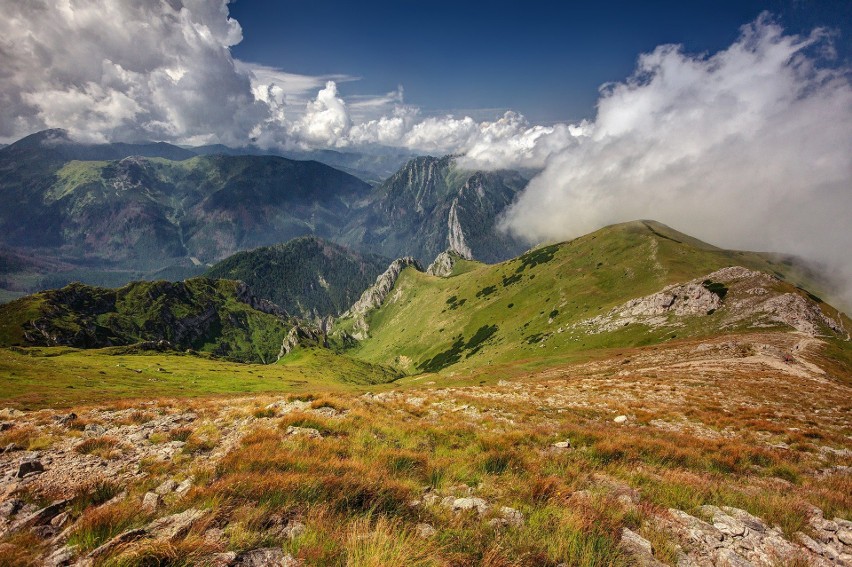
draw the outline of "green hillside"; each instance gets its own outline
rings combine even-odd
[[[66,346],[80,348],[97,348],[150,343],[145,348],[189,349],[240,361],[275,362],[283,338],[292,325],[275,312],[274,306],[269,306],[252,297],[245,285],[234,281],[198,278],[180,282],[135,282],[118,289],[100,288],[77,284],[28,296],[0,306],[0,346]],[[157,345],[162,340],[169,344]]]
[[[636,221],[606,228],[568,242],[541,247],[512,260],[495,265],[466,266],[450,278],[431,277],[408,267],[401,275],[384,305],[367,316],[370,337],[353,348],[351,355],[370,362],[393,364],[410,373],[446,370],[459,371],[506,363],[540,366],[548,360],[587,356],[591,350],[646,345],[679,338],[734,332],[757,324],[763,329],[791,329],[774,314],[775,303],[754,303],[789,293],[802,298],[819,328],[832,337],[844,332],[824,328],[819,312],[850,329],[849,321],[817,297],[797,288],[795,280],[788,282],[768,276],[759,298],[742,283],[728,291],[726,282],[703,281],[704,299],[718,297],[718,307],[690,316],[662,315],[667,320],[651,324],[633,322],[616,329],[598,330],[604,323],[581,323],[605,314],[628,300],[654,294],[670,284],[687,282],[728,266],[739,266],[783,277],[796,271],[759,254],[721,250],[652,221]],[[337,334],[342,337],[354,323],[350,318],[338,321]],[[791,301],[799,308],[801,301],[785,297],[778,302]],[[849,342],[839,343],[847,353]]]
[[[392,260],[371,254],[360,254],[315,237],[301,237],[281,244],[238,253],[218,263],[205,274],[209,277],[244,281],[258,297],[271,301],[291,314],[306,317],[338,315],[347,309],[387,266]]]
[[[65,159],[65,154],[48,151],[37,145],[13,145],[0,151],[0,226],[3,230],[0,241],[10,246],[63,248],[64,257],[128,263],[136,269],[151,269],[169,259],[193,257],[209,263],[246,248],[272,244],[306,234],[327,235],[335,234],[353,202],[367,195],[371,187],[353,176],[314,161],[296,161],[274,156],[199,156],[179,160],[133,155],[117,160],[95,160]]]

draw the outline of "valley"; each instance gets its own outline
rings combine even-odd
[[[392,258],[410,254],[427,263],[452,244],[483,261],[502,261],[522,252],[526,245],[495,231],[496,220],[528,181],[515,171],[481,172],[458,169],[452,157],[385,158],[329,152],[287,153],[293,157],[325,159],[330,165],[309,159],[292,159],[247,148],[203,147],[193,150],[165,144],[88,144],[75,141],[64,130],[49,130],[32,135],[0,149],[0,285],[0,301],[76,281],[98,286],[119,286],[135,280],[182,279],[198,275],[237,252],[283,243],[296,237],[311,236],[338,243],[364,254],[376,254]],[[333,166],[362,164],[355,170],[373,185]],[[375,178],[400,162],[402,167],[381,183]]]

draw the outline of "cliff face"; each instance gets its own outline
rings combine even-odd
[[[463,258],[456,250],[451,248],[440,253],[429,266],[426,271],[427,274],[439,277],[449,277],[453,272],[454,267],[458,259]]]
[[[377,278],[375,283],[364,291],[360,298],[343,316],[358,315],[363,315],[374,309],[379,307],[390,292],[403,269],[410,266],[420,271],[424,270],[417,260],[411,257],[403,257],[392,262],[386,271]]]
[[[354,247],[371,250],[389,257],[410,255],[423,262],[429,261],[442,251],[451,248],[464,258],[493,262],[505,260],[519,254],[526,246],[508,235],[499,232],[496,227],[498,217],[514,200],[517,194],[525,187],[528,180],[516,171],[494,171],[488,172],[464,170],[456,166],[453,156],[415,158],[376,188],[359,208],[355,208],[346,227],[338,238],[343,242]]]

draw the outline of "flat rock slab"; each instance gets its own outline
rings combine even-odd
[[[186,535],[195,523],[205,515],[203,511],[191,508],[180,513],[158,519],[151,523],[147,529],[151,536],[157,539],[164,539],[170,541],[174,541]]]
[[[236,567],[296,567],[300,563],[290,555],[285,553],[279,548],[260,548],[239,554],[232,565]]]

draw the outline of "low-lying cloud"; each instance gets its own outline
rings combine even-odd
[[[635,73],[626,81],[603,88],[595,121],[548,158],[545,170],[532,181],[503,221],[503,227],[533,242],[568,239],[612,223],[650,217],[721,246],[789,252],[829,264],[842,278],[846,302],[852,304],[852,96],[848,70],[820,68],[816,60],[828,36],[818,29],[806,37],[788,35],[766,15],[743,28],[740,38],[728,48],[711,56],[685,54],[680,46],[666,45],[640,57]]]

